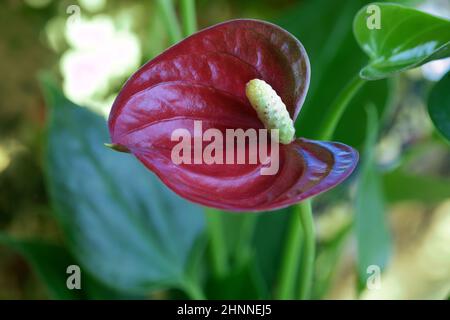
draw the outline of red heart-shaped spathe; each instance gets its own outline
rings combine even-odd
[[[343,180],[351,173],[357,162],[357,152],[344,144],[297,139],[288,145],[280,145],[280,167],[278,173],[272,176],[260,175],[261,164],[252,165],[232,164],[174,164],[171,160],[171,151],[176,142],[171,141],[171,134],[175,129],[184,128],[193,133],[194,121],[201,119],[204,131],[212,127],[223,132],[227,129],[260,129],[264,127],[245,95],[245,85],[251,79],[261,79],[270,84],[281,97],[293,119],[298,115],[308,89],[310,70],[307,54],[299,41],[286,31],[272,24],[255,20],[233,20],[203,30],[173,46],[138,70],[123,87],[112,108],[109,120],[109,126],[112,142],[126,148],[151,170],[157,174],[164,183],[181,196],[194,202],[213,207],[235,211],[261,211],[284,207],[329,189]]]

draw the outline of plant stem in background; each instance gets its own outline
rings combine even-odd
[[[332,139],[335,130],[341,118],[347,107],[352,99],[366,81],[358,76],[354,77],[333,102],[330,112],[326,114],[321,126],[320,131],[317,138],[320,140],[328,140]]]
[[[227,251],[225,237],[223,228],[222,217],[222,212],[209,208],[205,208],[206,217],[207,221],[207,228],[209,243],[209,254],[213,273],[215,277],[219,279],[224,277],[228,271],[228,264]]]
[[[186,294],[190,299],[195,300],[205,300],[206,298],[201,288],[196,283],[192,282],[186,282],[183,287],[183,289]]]
[[[171,44],[178,42],[182,39],[182,36],[179,24],[176,15],[174,7],[172,0],[158,0],[158,4],[162,14],[164,22],[166,26]]]
[[[257,221],[259,216],[256,214],[246,214],[241,216],[242,223],[238,237],[237,242],[235,257],[236,265],[241,266],[248,261],[252,254],[253,247],[252,246],[252,241]]]
[[[196,17],[195,4],[195,0],[181,0],[181,11],[182,21],[183,35],[186,37],[196,32],[197,26]]]
[[[282,257],[280,273],[276,295],[277,299],[294,299],[294,293],[295,283],[298,267],[302,246],[302,229],[301,222],[295,210],[291,215],[288,226],[287,237],[285,241],[286,245]]]
[[[311,201],[308,199],[298,204],[296,207],[300,222],[303,235],[303,244],[301,252],[299,279],[299,286],[298,299],[309,299],[310,297],[314,273],[315,251],[315,240],[314,221],[311,206]]]

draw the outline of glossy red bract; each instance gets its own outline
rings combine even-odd
[[[284,207],[329,189],[345,179],[355,167],[358,156],[355,150],[343,144],[298,139],[287,145],[280,145],[280,166],[277,175],[265,176],[260,174],[261,164],[174,164],[171,160],[171,150],[177,142],[171,141],[171,134],[175,129],[184,128],[193,134],[194,120],[202,120],[204,131],[213,127],[225,133],[226,129],[264,128],[245,95],[245,86],[248,81],[255,78],[264,80],[276,90],[286,105],[291,116],[295,120],[303,103],[309,85],[310,69],[307,54],[299,41],[286,31],[272,24],[255,20],[233,20],[203,30],[174,45],[138,70],[125,84],[114,104],[109,117],[109,127],[112,143],[125,147],[170,188],[184,198],[203,205],[233,211],[266,211]]]

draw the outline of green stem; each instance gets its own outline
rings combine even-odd
[[[190,282],[186,282],[183,287],[184,291],[188,297],[192,300],[205,300],[206,298],[205,294],[204,293],[200,287],[194,283]]]
[[[192,34],[196,31],[197,27],[196,17],[195,4],[195,0],[181,0],[181,14],[183,18],[182,23],[183,30],[184,36],[188,36]]]
[[[300,225],[303,235],[303,244],[301,252],[299,272],[299,284],[298,299],[310,299],[314,274],[315,250],[315,240],[314,221],[312,213],[311,204],[311,200],[306,200],[297,205],[300,221]],[[331,111],[326,115],[324,119],[318,135],[318,139],[323,140],[328,140],[332,139],[333,135],[342,116],[353,98],[363,85],[365,81],[357,75],[349,83],[338,96],[333,103],[330,109]]]
[[[302,234],[302,230],[299,217],[298,218],[297,212],[293,211],[291,215],[288,228],[287,235],[285,242],[286,245],[283,253],[276,295],[276,299],[293,299],[296,274],[301,252]]]
[[[252,253],[252,238],[254,234],[255,229],[258,216],[255,214],[245,214],[240,217],[243,219],[241,228],[238,236],[236,249],[235,260],[237,266],[241,266],[248,261]]]
[[[180,41],[182,37],[181,31],[179,25],[172,0],[158,0],[158,4],[160,9],[167,29],[169,34],[170,42],[173,44]]]
[[[366,81],[357,75],[349,83],[338,96],[333,103],[330,109],[330,112],[326,114],[318,136],[318,140],[328,140],[332,139],[333,135],[338,124],[349,103]]]
[[[298,204],[297,207],[303,233],[303,246],[301,251],[300,266],[298,299],[309,299],[310,297],[313,280],[314,272],[315,250],[315,240],[314,221],[312,213],[311,204],[311,200],[305,200]]]
[[[228,271],[228,264],[227,251],[225,237],[223,228],[222,223],[222,212],[209,208],[205,208],[206,217],[208,226],[207,229],[209,241],[209,254],[214,276],[219,279],[224,277]]]

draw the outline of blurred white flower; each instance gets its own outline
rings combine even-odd
[[[109,16],[103,15],[98,15],[89,20],[82,18],[75,23],[67,24],[65,31],[65,35],[68,43],[71,47],[79,49],[95,49],[102,45],[112,42],[116,32],[113,20]]]
[[[127,30],[120,30],[115,27],[114,22],[110,17],[103,15],[98,15],[89,20],[81,18],[75,23],[66,23],[65,38],[71,48],[64,53],[60,61],[60,68],[64,78],[63,90],[68,98],[81,105],[94,106],[102,105],[110,91],[111,86],[119,80],[127,77],[140,66],[141,50],[139,41],[136,35]],[[110,105],[100,112],[105,114],[109,112]]]
[[[64,91],[68,97],[78,102],[82,102],[96,95],[98,96],[106,93],[109,87],[108,83],[110,74],[109,66],[104,63],[102,52],[98,51],[80,51],[71,49],[71,50],[66,51],[61,59],[61,71],[64,76]]]
[[[439,81],[450,69],[450,58],[445,58],[447,59],[443,59],[430,62],[424,65],[421,69],[423,74],[426,79],[433,81]]]

